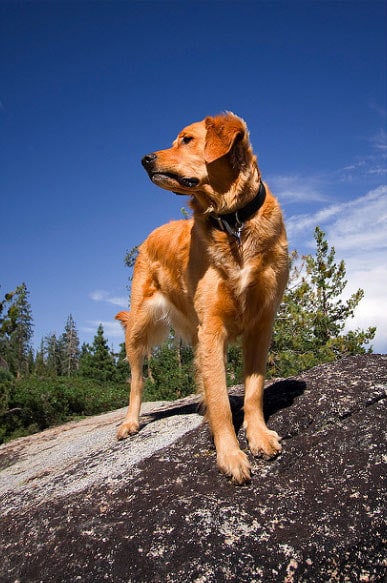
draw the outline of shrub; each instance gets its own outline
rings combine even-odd
[[[96,381],[79,377],[46,377],[42,378],[30,377],[22,380],[14,380],[7,386],[3,382],[0,386],[7,401],[7,410],[3,412],[0,418],[0,443],[16,437],[33,433],[64,422],[76,416],[84,416],[97,414],[121,407],[127,403],[128,395],[128,388],[123,382],[122,385],[106,384]],[[3,387],[7,387],[5,393]]]

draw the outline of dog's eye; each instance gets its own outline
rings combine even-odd
[[[193,139],[193,137],[188,136],[184,136],[183,138],[182,136],[181,142],[182,144],[186,144],[190,143]]]

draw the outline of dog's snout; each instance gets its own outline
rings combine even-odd
[[[145,168],[149,168],[157,157],[157,155],[153,153],[152,153],[145,155],[142,159],[142,164]]]

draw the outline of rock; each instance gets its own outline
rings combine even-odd
[[[386,419],[387,355],[363,355],[316,367],[296,378],[269,383],[265,393],[265,411],[269,425],[283,436],[284,453],[273,461],[254,460],[252,484],[238,488],[217,472],[214,449],[207,426],[201,422],[195,397],[153,407],[144,418],[141,433],[120,443],[113,438],[123,411],[95,417],[15,441],[0,447],[0,490],[1,494],[0,545],[0,582],[92,582],[137,583],[285,582],[383,581],[386,574],[386,527],[385,516],[386,476]],[[230,395],[236,428],[240,428],[243,387],[235,387]],[[243,430],[239,432],[241,443],[245,444]]]

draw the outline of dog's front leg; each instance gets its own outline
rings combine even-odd
[[[265,372],[267,356],[272,334],[272,318],[268,317],[260,326],[258,330],[251,330],[246,332],[244,336],[245,385],[244,410],[244,425],[250,450],[254,456],[261,456],[267,459],[271,459],[280,453],[282,449],[280,442],[280,438],[276,432],[269,429],[266,424],[263,411],[263,403]]]
[[[207,412],[207,416],[213,436],[217,453],[217,464],[220,471],[231,477],[235,483],[242,484],[250,481],[250,465],[246,454],[240,449],[233,424],[230,404],[227,391],[224,355],[226,336],[222,324],[218,326],[213,320],[209,326],[199,328],[199,340],[197,350],[197,367],[200,383],[204,392],[204,396]]]

